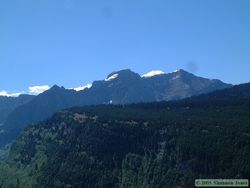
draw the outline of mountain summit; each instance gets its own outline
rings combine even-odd
[[[167,74],[161,71],[152,71],[149,73],[142,76],[128,69],[113,72],[107,76],[105,80],[94,81],[91,86],[80,91],[70,90],[56,85],[43,93],[35,97],[31,101],[19,106],[10,113],[2,126],[2,130],[0,136],[0,147],[10,142],[19,135],[22,130],[29,124],[33,122],[42,120],[49,117],[54,113],[62,109],[77,106],[108,104],[126,104],[146,102],[175,100],[206,93],[232,86],[230,84],[226,84],[219,80],[213,80],[196,76],[183,70],[179,70],[172,73]]]

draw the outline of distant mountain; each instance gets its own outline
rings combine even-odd
[[[213,79],[208,79],[196,76],[181,69],[172,73],[166,74],[162,72],[158,72],[158,74],[148,74],[142,77],[139,74],[135,73],[128,69],[120,71],[111,73],[105,80],[93,82],[92,86],[88,89],[81,91],[82,96],[84,96],[83,99],[88,98],[87,104],[101,104],[108,103],[119,104],[123,104],[154,101],[173,100],[181,99],[192,96],[210,92],[216,90],[232,86],[230,84],[226,84],[219,80]]]
[[[167,100],[174,100],[186,98],[191,96],[198,95],[204,93],[206,93],[220,89],[222,89],[231,86],[228,84],[226,84],[219,80],[215,79],[208,79],[200,77],[198,77],[192,74],[181,69],[179,70],[169,74],[161,74],[154,76],[144,78],[145,82],[149,85],[154,94],[154,100],[158,101]]]
[[[13,110],[19,106],[20,106],[31,101],[35,96],[29,95],[21,95],[18,97],[10,97],[0,96],[0,125],[5,121],[8,116]]]
[[[47,120],[28,127],[12,146],[8,160],[5,164],[0,165],[0,184],[3,188],[14,187],[26,188],[69,187],[114,188],[162,188],[166,187],[173,188],[181,187],[186,188],[194,187],[195,179],[249,179],[250,173],[250,83],[177,101],[147,103],[128,105],[103,105],[99,106],[74,108],[60,111]]]
[[[0,147],[8,143],[18,136],[23,129],[29,124],[33,122],[42,120],[49,117],[58,110],[75,106],[107,104],[126,104],[144,102],[149,102],[167,100],[173,100],[180,99],[225,88],[231,86],[230,84],[226,84],[218,80],[212,80],[199,77],[182,70],[167,74],[160,72],[149,73],[142,77],[138,74],[126,69],[109,74],[105,80],[97,81],[93,82],[92,86],[81,91],[77,92],[73,90],[68,90],[62,87],[54,86],[49,90],[39,95],[33,100],[15,109],[8,117],[3,126],[4,132],[0,133]]]

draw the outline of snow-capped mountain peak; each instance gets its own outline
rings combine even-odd
[[[147,73],[142,75],[143,78],[147,78],[159,75],[165,74],[166,73],[160,70],[153,70]]]

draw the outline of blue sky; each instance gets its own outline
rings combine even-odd
[[[67,87],[75,87],[90,83],[94,80],[104,79],[111,71],[128,68],[141,74],[154,70],[162,70],[166,72],[171,72],[176,69],[182,68],[201,76],[212,78],[218,78],[226,82],[237,84],[250,81],[250,0],[244,0],[107,0],[0,0],[0,91],[15,92],[27,91],[29,86],[58,84]]]

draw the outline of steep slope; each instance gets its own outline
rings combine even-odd
[[[250,84],[244,84],[205,95],[194,97],[180,101],[142,104],[123,106],[102,106],[75,108],[61,111],[48,120],[29,127],[13,145],[7,162],[0,167],[0,186],[5,187],[54,187],[94,187],[135,188],[194,187],[194,179],[199,178],[250,178]]]
[[[13,110],[19,106],[23,105],[23,104],[27,103],[32,100],[35,96],[29,95],[21,95],[18,97],[8,97],[0,96],[0,125],[5,121],[8,116]]]
[[[4,131],[0,135],[0,147],[5,145],[17,137],[24,128],[29,124],[33,122],[42,120],[50,116],[57,111],[68,107],[89,105],[108,104],[110,103],[115,104],[126,104],[144,102],[149,102],[167,100],[179,99],[202,93],[206,93],[218,89],[222,89],[226,87],[230,87],[231,85],[223,83],[218,80],[211,80],[198,77],[183,70],[180,70],[174,73],[166,74],[159,74],[148,77],[142,77],[128,69],[119,71],[114,72],[107,76],[106,80],[97,81],[93,82],[92,87],[83,90],[78,92],[55,86],[49,90],[39,95],[33,100],[31,102],[21,106],[11,113],[2,127]]]
[[[219,80],[213,79],[208,79],[200,77],[198,77],[192,74],[181,69],[180,70],[167,74],[160,74],[155,76],[149,77],[144,78],[145,82],[147,82],[150,87],[151,85],[151,90],[154,91],[155,101],[171,100],[175,99],[174,100],[186,98],[195,95],[199,95],[199,94],[211,92],[216,90],[225,88],[231,86],[226,84]]]
[[[4,145],[4,144],[8,143],[18,136],[20,133],[29,123],[47,118],[52,114],[61,109],[73,106],[77,104],[76,91],[70,90],[65,89],[55,85],[50,90],[46,91],[38,96],[28,103],[18,107],[12,112],[9,115],[5,123],[2,127],[4,129],[0,135],[0,143]]]

